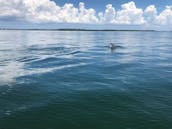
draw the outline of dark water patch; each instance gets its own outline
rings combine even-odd
[[[33,108],[29,110],[16,113],[9,117],[4,118],[4,121],[1,121],[1,124],[5,127],[12,127],[5,122],[7,121],[15,128],[19,127],[22,128],[32,127],[37,128],[55,128],[53,127],[62,128],[102,128],[113,128],[111,127],[125,128],[126,126],[132,128],[170,128],[170,121],[162,116],[164,114],[158,114],[157,110],[149,108],[150,107],[145,108],[143,101],[139,101],[136,93],[135,97],[130,94],[119,92],[121,93],[111,91],[107,91],[103,91],[91,92],[90,91],[84,92],[76,92],[68,95],[62,99],[56,99],[58,98],[53,99],[49,104],[38,108]],[[134,124],[133,121],[137,122],[137,125]],[[36,122],[38,124],[32,124]],[[14,123],[18,123],[17,125]],[[30,119],[33,118],[35,119]]]

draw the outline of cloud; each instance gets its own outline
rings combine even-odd
[[[153,5],[148,6],[144,11],[144,14],[145,20],[147,24],[154,24],[156,21],[157,14],[157,10],[155,6]]]
[[[166,6],[166,7],[163,11],[158,14],[156,7],[153,5],[148,6],[146,9],[137,8],[134,2],[132,1],[121,5],[121,9],[117,10],[112,6],[114,5],[110,4],[106,5],[106,8],[104,12],[96,12],[95,9],[91,8],[86,8],[84,3],[80,2],[78,7],[74,7],[74,5],[69,3],[67,3],[63,6],[61,6],[57,5],[54,1],[50,0],[0,0],[0,19],[12,19],[26,21],[34,23],[52,23],[50,22],[59,23],[76,23],[97,24],[107,24],[124,25],[122,24],[131,25],[171,25],[172,23],[172,6]]]
[[[99,20],[100,18],[99,22],[102,23],[115,23],[116,22],[115,18],[116,16],[116,12],[114,7],[110,4],[108,4],[107,6],[106,4],[106,9],[104,13],[101,12],[97,15],[99,15]]]
[[[136,7],[135,3],[132,1],[131,2],[121,5],[121,7],[122,9],[117,12],[117,18],[116,16],[117,22],[117,23],[122,24],[143,24],[145,23],[143,15],[143,10]]]
[[[156,22],[157,24],[166,25],[172,25],[172,6],[166,6],[166,9],[160,13],[160,15],[156,17]]]

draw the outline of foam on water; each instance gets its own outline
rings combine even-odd
[[[74,67],[88,65],[85,63],[71,64],[60,66],[58,66],[50,68],[27,68],[26,70],[24,63],[16,62],[11,62],[9,63],[7,64],[9,65],[1,66],[0,69],[0,80],[1,84],[0,85],[9,85],[15,82],[17,78],[24,76],[28,76],[36,74],[38,75],[43,74],[50,72],[57,71],[55,70],[60,70]]]
[[[9,84],[9,83],[13,83],[17,77],[23,76],[24,71],[23,66],[24,68],[24,64],[23,63],[15,62],[10,62],[4,66],[1,66],[0,69],[0,80],[1,84],[0,85]]]

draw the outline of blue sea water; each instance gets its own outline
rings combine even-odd
[[[119,31],[40,31],[16,31],[4,30],[0,32],[0,129],[172,129],[172,32]],[[123,47],[112,51],[107,46],[112,42]]]

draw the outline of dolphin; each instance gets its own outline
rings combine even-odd
[[[116,49],[117,48],[122,48],[122,46],[116,45],[114,43],[110,43],[108,47],[109,48],[112,50]]]

